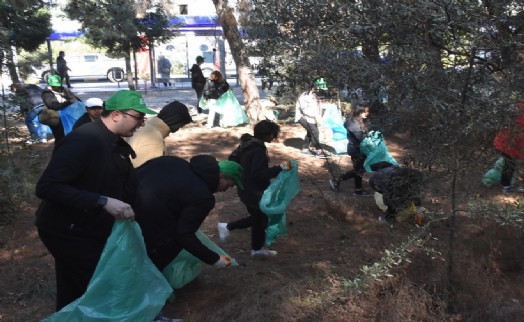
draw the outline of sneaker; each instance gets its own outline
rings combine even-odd
[[[359,190],[355,190],[353,193],[354,196],[370,196],[370,193],[367,191],[360,189]]]
[[[170,318],[165,316],[160,313],[160,314],[157,315],[153,321],[154,322],[180,322],[184,321],[182,319],[178,319]]]
[[[319,150],[317,151],[315,156],[318,158],[323,159],[327,159],[328,157],[327,153],[323,152],[325,151]]]
[[[217,225],[219,236],[221,242],[225,242],[230,233],[227,227],[227,223],[223,223],[219,222]]]
[[[256,250],[252,250],[251,252],[251,256],[253,257],[258,256],[262,256],[269,257],[277,255],[277,251],[276,251],[263,248],[262,249]]]
[[[340,191],[339,190],[340,182],[338,179],[330,179],[329,182],[330,185],[332,190],[336,192]]]
[[[302,154],[307,155],[313,156],[314,154],[311,150],[307,149],[302,149],[301,152]]]
[[[503,186],[502,192],[505,194],[509,194],[512,193],[517,192],[517,189],[513,186],[509,185],[511,186]]]

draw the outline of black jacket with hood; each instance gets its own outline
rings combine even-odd
[[[269,167],[269,159],[266,146],[264,142],[246,133],[241,136],[241,143],[232,153],[229,157],[229,160],[239,163],[243,168],[243,180],[244,189],[238,188],[238,193],[241,200],[247,207],[254,208],[259,208],[260,200],[265,190],[269,185],[271,179],[276,177],[282,170],[280,166]]]
[[[167,263],[174,259],[183,248],[207,264],[214,264],[220,256],[202,244],[195,234],[215,204],[214,192],[217,192],[219,181],[219,168],[217,160],[213,157],[208,155],[199,155],[194,157],[189,161],[173,156],[164,156],[152,159],[136,169],[138,183],[137,196],[135,210],[136,221],[140,224],[148,253],[154,252],[158,249],[162,249],[161,253],[171,258],[162,260]]]
[[[203,89],[206,83],[206,79],[204,76],[200,66],[198,64],[194,64],[191,68],[190,70],[191,74],[191,78],[192,88],[197,89],[195,88]]]

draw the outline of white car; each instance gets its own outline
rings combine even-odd
[[[110,58],[102,54],[98,54],[73,55],[66,55],[65,57],[68,67],[70,68],[69,75],[72,80],[77,79],[81,79],[85,80],[92,79],[97,80],[106,79],[112,82],[119,82],[125,79],[125,62],[124,58],[118,59]],[[48,78],[52,73],[48,66],[44,65],[44,69],[40,69],[36,71],[37,75],[46,83]],[[53,67],[56,69],[56,63],[53,63]]]

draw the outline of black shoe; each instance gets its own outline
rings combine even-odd
[[[358,189],[353,192],[354,197],[355,196],[370,196],[370,193],[366,191],[361,189]]]

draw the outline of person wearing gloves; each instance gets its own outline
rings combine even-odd
[[[73,126],[73,130],[74,129],[84,124],[89,123],[97,119],[99,119],[103,109],[103,101],[99,98],[90,98],[85,101],[86,108],[86,113],[85,113],[77,120]]]
[[[136,158],[132,160],[133,166],[137,168],[149,160],[160,156],[167,155],[166,145],[164,140],[170,133],[174,133],[184,126],[192,122],[187,106],[177,101],[173,101],[162,108],[158,115],[150,118],[146,121],[145,126],[141,128],[131,137],[127,139],[128,143],[132,147],[136,154]]]
[[[79,98],[73,94],[70,90],[63,87],[61,83],[61,78],[57,75],[51,75],[48,79],[48,86],[41,94],[43,102],[47,109],[45,109],[40,113],[39,118],[40,123],[49,126],[55,139],[55,144],[65,136],[64,128],[58,112],[59,110],[63,109],[79,100]]]
[[[229,157],[229,160],[238,162],[244,169],[242,180],[244,187],[238,187],[238,194],[241,200],[246,206],[249,216],[230,223],[218,222],[218,229],[220,240],[225,241],[231,230],[246,228],[251,227],[252,239],[251,237],[252,256],[275,256],[277,252],[264,247],[265,241],[265,230],[268,224],[268,216],[262,212],[259,205],[263,194],[270,184],[270,180],[278,175],[283,170],[291,170],[291,163],[287,161],[278,166],[269,167],[269,159],[265,142],[269,143],[277,139],[279,134],[280,128],[278,124],[268,120],[262,120],[254,126],[254,136],[247,133],[243,134],[240,139],[240,144],[232,153]]]
[[[78,128],[67,135],[56,145],[48,165],[42,174],[36,186],[36,196],[43,200],[36,212],[36,224],[40,238],[55,260],[57,296],[56,309],[57,311],[83,295],[94,272],[107,240],[111,233],[115,219],[133,220],[135,213],[133,207],[136,182],[130,158],[135,153],[122,137],[132,136],[136,129],[143,125],[145,114],[154,114],[155,112],[147,108],[139,92],[122,90],[111,96],[106,102],[101,118]]]
[[[219,267],[226,267],[231,265],[232,259],[226,256],[221,256],[209,249],[199,240],[195,234],[215,205],[214,193],[223,192],[235,185],[242,189],[242,167],[236,162],[224,160],[220,162],[210,155],[198,155],[191,158],[189,162],[181,158],[173,156],[164,156],[153,159],[136,169],[138,184],[136,204],[136,220],[141,227],[147,251],[150,259],[161,271],[184,249],[205,263]]]

